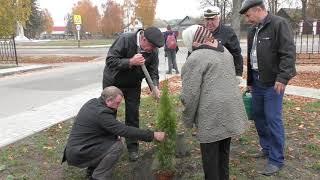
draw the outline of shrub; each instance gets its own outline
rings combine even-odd
[[[158,170],[167,172],[168,171],[174,171],[174,163],[173,159],[175,158],[175,154],[176,132],[176,112],[169,94],[168,80],[165,80],[163,84],[162,93],[160,99],[160,105],[158,111],[156,126],[158,130],[163,131],[166,133],[166,140],[163,142],[157,144],[156,151],[156,157],[159,163],[159,165]]]

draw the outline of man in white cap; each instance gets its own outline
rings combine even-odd
[[[243,70],[243,58],[241,54],[241,50],[239,41],[233,29],[222,24],[220,20],[220,8],[216,6],[209,6],[205,8],[204,9],[204,15],[203,13],[204,19],[205,27],[212,32],[212,34],[222,45],[226,47],[233,57],[233,59],[235,67],[236,75],[239,82],[241,82],[241,78]]]
[[[268,159],[265,169],[261,173],[265,175],[272,175],[279,171],[284,166],[284,150],[285,140],[284,127],[282,119],[282,105],[283,97],[286,85],[290,79],[296,75],[295,64],[296,53],[292,29],[287,21],[283,18],[268,13],[262,0],[244,0],[239,13],[244,15],[247,22],[253,24],[248,33],[248,41],[247,86],[251,91],[253,99],[253,117],[259,137],[259,142],[262,149],[260,153],[255,157],[263,157]]]

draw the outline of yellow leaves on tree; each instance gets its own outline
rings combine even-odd
[[[109,36],[114,34],[115,33],[120,32],[122,31],[123,17],[123,12],[120,6],[120,5],[115,2],[110,0],[110,1],[107,2],[105,6],[104,15],[101,21],[102,32],[105,36]]]
[[[5,36],[15,34],[17,22],[21,23],[24,27],[26,21],[28,20],[31,12],[31,0],[1,0],[0,13],[0,35]]]
[[[45,31],[50,34],[52,32],[54,23],[52,18],[51,15],[47,9],[44,9],[42,13],[43,13],[42,15],[43,21],[43,25],[44,31]]]
[[[156,9],[157,0],[136,0],[136,11],[135,9],[136,18],[140,19],[145,27],[151,26],[153,23],[155,15]]]
[[[97,6],[93,6],[92,2],[89,0],[80,0],[73,8],[73,15],[81,15],[82,21],[82,29],[84,32],[97,33],[99,32],[99,27],[100,15]]]

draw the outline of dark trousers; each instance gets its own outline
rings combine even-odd
[[[81,168],[88,168],[93,169],[92,177],[95,179],[100,180],[112,180],[112,173],[115,166],[122,153],[123,149],[123,143],[119,140],[118,140],[110,147],[108,149],[106,153],[100,155],[100,156],[89,161],[81,164],[75,165],[74,166]]]
[[[176,73],[180,72],[179,71],[177,66],[176,57],[176,50],[167,49],[165,53],[166,53],[168,60],[168,72],[171,73],[172,73],[172,68],[176,70]]]
[[[126,125],[135,127],[139,128],[139,110],[140,102],[141,86],[133,88],[120,88],[122,91],[124,95],[125,103],[125,123]],[[137,152],[139,147],[138,148],[138,144],[137,139],[134,139],[126,138],[126,142],[128,151],[131,152]]]
[[[205,180],[229,180],[229,160],[230,146],[231,138],[227,138],[216,142],[208,143],[200,143],[200,146],[202,157],[203,168],[205,176]]]
[[[112,180],[112,173],[115,166],[122,153],[123,145],[121,141],[117,141],[115,144],[110,147],[108,151],[99,162],[93,172],[92,177],[97,180]]]
[[[259,80],[259,76],[258,72],[254,71],[253,72],[252,100],[253,106],[253,117],[259,138],[260,145],[264,153],[268,154],[268,163],[275,165],[279,167],[283,166],[284,162],[284,146],[285,142],[284,127],[282,119],[282,110],[283,94],[277,94],[273,86],[266,86],[262,84]]]

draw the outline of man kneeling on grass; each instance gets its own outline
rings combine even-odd
[[[153,140],[159,141],[163,141],[165,137],[165,132],[153,132],[150,130],[144,130],[130,126],[127,126],[116,119],[117,110],[123,98],[121,90],[114,86],[110,86],[105,88],[101,94],[101,97],[92,99],[83,105],[75,119],[64,153],[62,162],[67,161],[67,164],[81,168],[87,168],[87,175],[89,179],[94,180],[94,179],[101,180],[112,179],[112,171],[122,152],[123,144],[120,137],[126,137],[149,142]]]

